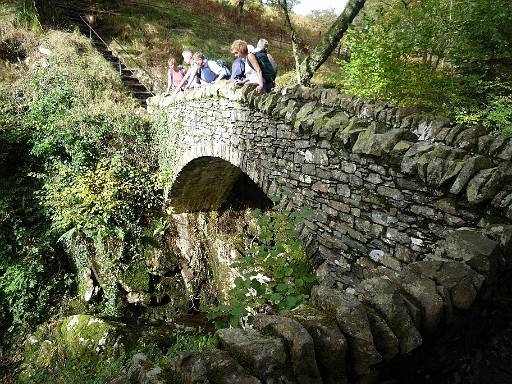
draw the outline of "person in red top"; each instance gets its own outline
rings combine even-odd
[[[168,62],[169,67],[168,68],[168,83],[167,88],[163,96],[168,95],[171,88],[178,88],[186,74],[186,70],[177,65],[177,60],[173,57],[171,57]]]

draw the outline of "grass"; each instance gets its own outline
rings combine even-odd
[[[223,59],[229,62],[233,60],[230,50],[230,43],[236,39],[243,39],[256,46],[258,38],[267,38],[270,43],[270,51],[279,64],[281,74],[293,68],[293,61],[288,35],[281,18],[273,12],[267,12],[262,8],[248,9],[238,26],[236,22],[236,7],[213,0],[175,0],[171,1],[157,0],[147,0],[149,1],[129,2],[120,8],[106,1],[101,5],[99,21],[97,25],[100,35],[104,36],[114,50],[121,51],[119,44],[128,52],[119,52],[130,64],[130,59],[135,59],[150,73],[152,78],[158,82],[160,87],[165,86],[167,61],[170,56],[175,56],[180,62],[182,50],[200,51],[210,58]],[[312,44],[309,31],[301,27],[304,40]],[[145,83],[153,83],[146,76]]]

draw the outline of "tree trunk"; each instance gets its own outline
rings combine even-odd
[[[290,31],[290,33],[292,44],[292,51],[295,62],[295,67],[296,81],[300,83],[300,59],[298,51],[298,46],[297,35],[295,30],[291,22],[287,0],[279,0],[279,5],[281,6],[285,19],[287,26]]]
[[[50,25],[53,23],[55,14],[55,7],[52,0],[19,0],[17,4],[17,12],[19,21],[29,29],[37,30],[41,30],[44,25]]]
[[[309,85],[311,79],[320,66],[324,63],[335,48],[341,39],[351,23],[363,7],[366,0],[349,0],[345,8],[339,17],[336,19],[327,32],[323,33],[321,38],[318,44],[315,48],[302,62],[300,66],[300,83],[304,85]]]
[[[245,0],[238,0],[237,9],[237,25],[240,26],[241,24],[243,13],[244,4]]]

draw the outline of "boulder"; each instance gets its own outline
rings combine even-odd
[[[264,381],[274,380],[287,382],[286,378],[289,373],[286,366],[287,357],[285,347],[283,343],[280,339],[265,337],[255,330],[249,329],[245,330],[233,328],[235,329],[221,329],[216,332],[221,348],[227,351],[230,355],[234,357],[253,375]]]
[[[309,307],[302,307],[301,309],[292,313],[292,316],[304,326],[313,339],[317,364],[324,382],[327,384],[345,384],[347,380],[346,376],[347,372],[346,363],[346,357],[348,349],[348,344],[346,339],[339,329],[337,323],[324,314],[319,311]]]
[[[290,318],[272,315],[260,314],[256,316],[254,323],[255,328],[266,334],[271,333],[281,337],[288,348],[293,368],[295,379],[299,384],[321,384],[322,382],[316,362],[314,344],[312,338],[304,327],[296,320]]]
[[[409,264],[410,270],[433,280],[439,285],[447,289],[450,294],[451,301],[454,307],[460,309],[468,309],[475,299],[478,292],[482,286],[485,278],[465,264],[461,262],[434,260],[428,260]]]
[[[512,167],[510,163],[503,163],[496,167],[482,170],[472,178],[467,187],[466,195],[469,203],[474,204],[478,204],[488,200],[491,200],[501,186],[509,183],[512,178]]]
[[[376,156],[381,156],[382,154],[389,153],[405,134],[404,129],[392,129],[384,133],[376,133],[371,129],[361,132],[358,136],[357,140],[352,149],[353,153],[361,153]]]
[[[190,352],[186,351],[179,354],[176,358],[172,359],[169,368],[175,377],[177,382],[182,382],[185,384],[211,384],[208,378],[206,364],[200,352]]]
[[[238,362],[225,351],[215,349],[213,350],[209,350],[203,353],[203,359],[205,363],[209,380],[213,384],[259,384],[262,382],[255,377],[248,374]]]
[[[338,143],[345,147],[352,147],[358,138],[359,134],[367,129],[369,125],[368,121],[364,120],[354,117],[349,121],[348,125],[342,125],[338,130],[335,135],[333,139],[334,143]]]
[[[464,149],[464,150],[473,152],[478,149],[478,142],[480,137],[486,134],[487,130],[481,125],[476,125],[476,126],[464,129],[456,138],[453,143],[454,146],[458,148]]]
[[[376,277],[364,280],[357,286],[357,291],[363,302],[376,309],[384,318],[391,329],[398,339],[400,344],[400,352],[405,355],[422,344],[422,339],[411,318],[406,304],[400,293],[399,286],[395,284],[389,279],[385,277]]]
[[[439,242],[435,254],[437,258],[464,262],[486,278],[494,278],[496,271],[498,262],[501,258],[501,251],[498,243],[481,233],[481,231],[470,229],[461,229],[450,232],[445,239]]]
[[[400,350],[399,340],[383,318],[374,310],[368,307],[366,308],[371,329],[373,336],[375,345],[377,349],[382,356],[384,360],[390,360],[398,354]]]
[[[327,117],[315,122],[313,128],[313,134],[318,135],[317,137],[326,139],[330,141],[338,130],[344,128],[348,125],[349,121],[348,115],[343,112],[339,112],[331,117]]]
[[[489,168],[492,164],[489,158],[482,156],[478,155],[465,160],[461,169],[450,189],[450,193],[457,194],[461,192],[475,173],[483,169]]]
[[[136,353],[132,359],[132,364],[129,369],[127,374],[111,381],[109,384],[163,384],[162,377],[163,370],[148,359],[147,356],[141,353]]]
[[[436,285],[434,281],[421,275],[411,272],[406,265],[400,276],[402,290],[407,293],[422,310],[422,319],[421,324],[423,329],[429,333],[433,333],[439,325],[443,314],[444,304],[442,297],[437,292]]]
[[[459,172],[462,167],[462,163],[458,160],[464,156],[464,152],[442,144],[438,144],[430,150],[421,154],[417,159],[418,176],[424,181],[430,184],[439,185],[452,178]]]
[[[320,286],[316,286],[312,288],[310,303],[321,310],[334,314],[339,327],[348,337],[353,367],[356,374],[366,374],[371,366],[379,362],[383,359],[375,347],[367,314],[365,308],[360,301],[352,295],[344,292],[331,289]]]
[[[418,159],[421,155],[430,151],[436,146],[429,142],[422,141],[414,144],[406,151],[402,159],[401,166],[401,171],[407,174],[414,174],[417,172],[418,164]]]

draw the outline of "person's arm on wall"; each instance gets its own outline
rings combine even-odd
[[[174,94],[176,94],[181,90],[189,89],[197,72],[197,66],[192,66],[187,72],[180,83],[176,88]]]
[[[264,83],[262,71],[254,54],[250,53],[247,57],[250,63],[256,73],[258,81],[258,85],[256,88],[256,92],[259,93],[263,91],[264,87]]]
[[[168,73],[168,82],[166,91],[164,92],[164,96],[168,95],[170,90],[172,86],[173,81],[172,76],[172,71],[169,70]]]

